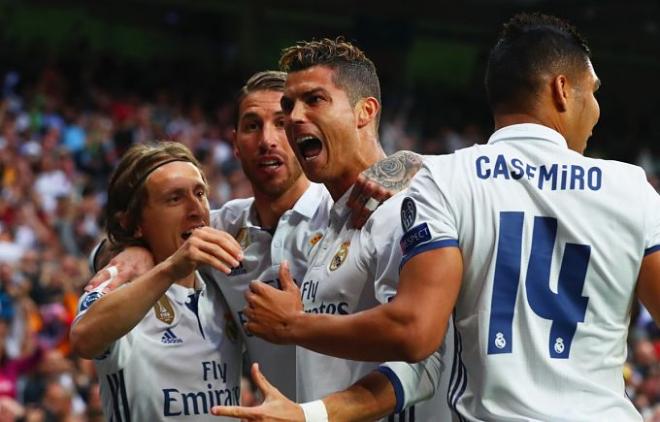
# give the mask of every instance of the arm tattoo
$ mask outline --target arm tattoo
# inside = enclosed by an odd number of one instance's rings
[[[421,167],[423,162],[421,155],[408,151],[399,151],[379,161],[364,171],[363,174],[369,179],[376,182],[385,188],[395,193],[400,191],[407,187],[414,176]]]

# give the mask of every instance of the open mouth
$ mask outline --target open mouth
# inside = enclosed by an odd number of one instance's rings
[[[200,224],[200,225],[194,227],[181,233],[181,237],[183,240],[187,240],[192,234],[195,229],[200,228],[205,226],[204,224]]]
[[[316,137],[312,136],[304,136],[297,139],[297,145],[301,155],[302,155],[305,160],[310,160],[316,157],[321,153],[322,149],[322,143],[320,139]]]
[[[264,160],[258,163],[259,167],[269,169],[274,169],[280,167],[283,163],[281,160],[277,159],[267,159],[269,160]]]

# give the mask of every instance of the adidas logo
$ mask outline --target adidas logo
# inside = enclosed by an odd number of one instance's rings
[[[160,341],[164,344],[179,344],[184,342],[181,338],[177,337],[175,333],[174,333],[170,328],[166,329]]]

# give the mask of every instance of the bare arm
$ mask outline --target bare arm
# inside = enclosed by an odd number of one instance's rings
[[[196,229],[187,241],[170,257],[122,288],[111,292],[99,299],[76,322],[71,329],[70,338],[74,351],[84,358],[92,358],[103,352],[112,343],[130,331],[145,315],[167,290],[172,283],[183,279],[190,275],[198,265],[206,264],[224,272],[230,271],[230,267],[238,265],[241,252],[240,246],[229,234],[208,227]]]
[[[637,293],[639,299],[652,315],[657,325],[660,326],[660,251],[656,251],[648,255],[643,259],[642,264],[638,278]]]
[[[418,361],[428,356],[436,350],[444,337],[448,321],[456,300],[462,279],[462,257],[458,248],[448,247],[420,253],[406,263],[401,272],[397,295],[388,303],[364,311],[349,315],[308,314],[303,312],[299,294],[288,274],[279,273],[284,289],[278,290],[262,283],[252,283],[246,297],[248,304],[245,313],[249,320],[246,327],[249,331],[270,341],[296,344],[321,353],[341,358],[365,361]]]

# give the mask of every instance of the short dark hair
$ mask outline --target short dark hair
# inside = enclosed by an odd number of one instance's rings
[[[339,87],[346,91],[352,105],[356,104],[358,100],[368,97],[374,97],[381,103],[381,95],[380,84],[374,63],[356,46],[346,41],[341,36],[334,39],[324,38],[320,40],[302,41],[293,46],[284,49],[279,62],[281,70],[288,72],[295,72],[315,66],[326,66],[334,70],[333,82]],[[376,120],[376,127],[378,127],[380,112]]]
[[[235,98],[235,110],[234,123],[235,127],[238,127],[238,121],[240,117],[239,110],[241,102],[251,93],[258,91],[272,91],[283,92],[287,75],[285,72],[270,70],[254,73],[239,90]]]
[[[485,79],[485,86],[492,111],[520,111],[530,107],[541,86],[543,76],[549,74],[564,74],[570,77],[575,77],[587,69],[591,54],[590,50],[584,38],[568,23],[556,17],[537,13],[532,14],[522,13],[516,15],[503,25],[502,31],[497,42],[490,52]]]
[[[115,248],[119,249],[132,245],[146,246],[143,240],[135,237],[135,233],[141,218],[141,212],[148,198],[145,182],[149,175],[160,166],[175,161],[183,161],[193,163],[199,170],[206,183],[206,179],[199,163],[188,148],[180,143],[163,141],[152,144],[136,144],[127,150],[112,175],[108,187],[108,197],[105,212],[106,229],[108,237]]]

